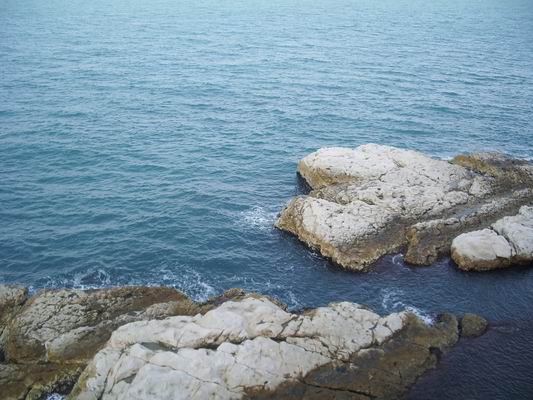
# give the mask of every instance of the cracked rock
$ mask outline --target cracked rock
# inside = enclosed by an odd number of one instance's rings
[[[98,352],[82,374],[71,395],[71,399],[89,400],[150,399],[242,399],[246,398],[307,399],[316,398],[347,399],[392,398],[402,393],[427,369],[435,365],[439,354],[454,344],[458,338],[457,320],[450,315],[434,326],[428,326],[414,315],[407,312],[396,313],[383,317],[357,304],[345,302],[335,303],[299,314],[291,314],[268,298],[259,296],[246,296],[238,301],[228,301],[203,315],[170,317],[164,319],[129,323],[117,329],[103,349]]]
[[[461,234],[454,239],[451,246],[452,258],[460,269],[468,271],[482,271],[508,267],[512,265],[529,263],[533,261],[533,206],[522,206],[517,215],[504,217],[495,222],[490,228]]]
[[[299,239],[343,267],[351,270],[364,271],[380,257],[407,247],[405,260],[415,265],[429,264],[441,256],[448,254],[451,241],[457,234],[484,226],[505,215],[516,212],[520,206],[533,200],[533,165],[498,154],[482,153],[457,157],[449,162],[430,158],[418,152],[369,143],[355,149],[339,148],[323,148],[303,158],[298,165],[298,172],[313,190],[308,195],[298,196],[291,200],[276,221],[276,227],[296,235]]]
[[[71,388],[88,362],[105,344],[115,329],[129,322],[150,319],[164,318],[173,315],[194,315],[206,311],[228,299],[243,296],[242,292],[235,290],[204,304],[194,303],[183,294],[175,289],[162,287],[127,287],[82,291],[83,290],[49,290],[40,292],[29,298],[27,289],[22,287],[0,285],[0,398],[7,400],[14,399],[41,399],[46,394],[55,390],[66,391]]]

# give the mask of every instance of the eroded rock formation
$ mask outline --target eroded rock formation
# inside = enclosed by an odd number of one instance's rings
[[[135,322],[123,326],[115,331],[104,349],[98,353],[83,373],[70,397],[81,400],[112,399],[240,399],[244,398],[309,399],[382,399],[395,398],[402,393],[427,369],[435,365],[439,355],[458,340],[458,326],[456,318],[447,314],[434,326],[428,326],[414,315],[404,312],[381,317],[361,305],[346,302],[333,304],[299,314],[289,313],[267,298],[251,295],[239,301],[230,301],[205,314],[192,317],[173,317],[158,321]]]
[[[470,313],[466,313],[461,319],[460,324],[461,335],[465,337],[471,338],[480,336],[487,330],[488,326],[488,321],[481,316],[474,314]]]
[[[87,291],[71,290],[43,291],[29,298],[26,288],[0,285],[0,346],[4,354],[0,362],[0,394],[2,399],[41,399],[53,392],[67,393],[69,399],[91,400],[118,399],[287,399],[393,399],[406,392],[419,376],[436,364],[440,356],[457,342],[460,332],[458,321],[454,316],[445,313],[431,326],[407,311],[381,316],[361,305],[343,302],[297,313],[288,312],[284,305],[274,299],[233,289],[204,303],[195,303],[179,292],[169,288],[128,287]]]
[[[460,269],[468,271],[472,270],[482,271],[508,267],[515,264],[533,263],[533,206],[522,206],[517,215],[504,217],[495,222],[490,228],[461,234],[454,239],[451,246],[452,258]]]
[[[71,387],[87,363],[107,341],[115,329],[122,325],[134,321],[163,318],[173,315],[193,315],[210,310],[217,302],[240,294],[235,291],[206,304],[196,304],[180,292],[171,288],[159,287],[127,287],[82,291],[83,290],[53,290],[43,291],[30,298],[25,287],[0,285],[0,399],[40,399],[43,393]]]
[[[533,165],[499,154],[483,153],[459,156],[449,162],[430,158],[418,152],[379,145],[369,144],[354,149],[340,148],[323,148],[305,157],[298,163],[298,172],[313,189],[309,194],[295,197],[282,212],[276,223],[277,227],[293,234],[308,245],[347,269],[362,271],[383,255],[406,248],[405,260],[414,264],[429,264],[449,252],[451,240],[460,233],[487,225],[502,217],[516,212],[520,206],[533,201]]]

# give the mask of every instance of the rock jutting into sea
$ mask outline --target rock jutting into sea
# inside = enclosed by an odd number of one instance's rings
[[[381,316],[359,304],[342,302],[297,313],[287,311],[284,305],[269,297],[245,293],[239,289],[233,289],[204,303],[195,303],[174,289],[159,287],[129,287],[93,290],[47,290],[28,298],[27,289],[17,286],[0,286],[0,351],[0,391],[3,399],[42,399],[56,391],[71,399],[88,400],[123,399],[132,400],[205,399],[350,399],[359,400],[396,398],[407,391],[420,375],[436,365],[441,354],[449,350],[458,340],[461,331],[457,317],[442,313],[431,326],[408,311]]]
[[[417,265],[427,265],[450,253],[451,242],[459,234],[488,226],[504,216],[515,214],[521,206],[533,203],[533,165],[525,161],[513,159],[498,153],[477,153],[458,156],[449,161],[437,160],[415,151],[368,143],[356,148],[323,148],[303,158],[298,164],[298,172],[312,189],[310,193],[293,198],[281,213],[275,224],[277,228],[292,233],[305,243],[344,268],[357,271],[366,271],[379,257],[404,249],[406,262]]]
[[[170,315],[194,315],[208,310],[224,297],[216,298],[207,303],[197,304],[175,289],[163,287],[127,287],[93,290],[45,290],[29,298],[27,288],[19,286],[0,285],[0,399],[42,399],[42,394],[71,387],[85,366],[99,349],[103,346],[116,328],[130,322],[141,320],[164,318]]]
[[[508,216],[500,219],[486,229],[461,234],[452,241],[451,250],[452,258],[460,269],[467,271],[483,271],[507,267],[517,264],[527,264],[533,262],[533,206],[522,206],[516,216]]]

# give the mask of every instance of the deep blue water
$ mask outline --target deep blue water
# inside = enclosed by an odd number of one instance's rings
[[[461,273],[446,259],[429,268],[406,268],[400,256],[384,258],[370,274],[356,274],[340,271],[289,236],[271,228],[277,212],[300,190],[295,174],[297,159],[322,146],[351,146],[372,142],[417,149],[443,159],[464,151],[501,150],[522,158],[533,158],[533,4],[530,0],[486,1],[327,0],[307,1],[286,0],[184,1],[156,0],[71,1],[1,0],[0,5],[0,282],[29,284],[34,289],[45,287],[95,287],[128,284],[160,284],[176,286],[199,300],[234,286],[277,296],[293,307],[313,306],[344,299],[367,304],[384,313],[412,306],[422,313],[474,311],[489,317],[496,327],[486,338],[466,343],[413,393],[414,398],[448,398],[463,393],[467,399],[532,398],[533,270],[525,268],[482,274]]]

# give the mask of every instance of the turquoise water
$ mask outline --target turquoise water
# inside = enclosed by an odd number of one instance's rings
[[[159,0],[69,1],[3,0],[0,4],[0,282],[28,284],[35,290],[44,287],[96,287],[129,284],[174,285],[199,300],[236,286],[280,297],[294,308],[342,300],[365,302],[383,313],[410,307],[429,317],[436,311],[475,311],[488,316],[497,326],[490,336],[468,346],[469,351],[458,352],[462,366],[471,366],[472,372],[444,366],[423,390],[440,389],[432,398],[447,398],[468,392],[469,399],[523,398],[533,393],[530,376],[533,347],[527,338],[533,331],[530,307],[533,301],[533,270],[519,269],[480,275],[460,273],[446,259],[431,268],[406,268],[400,255],[383,258],[372,273],[361,275],[340,271],[287,235],[271,228],[277,213],[290,198],[301,191],[295,173],[297,159],[322,146],[356,146],[369,141],[416,149],[444,159],[463,151],[502,150],[521,158],[533,158],[533,4],[530,0],[488,1],[338,1],[181,1]],[[478,361],[482,353],[491,363]],[[458,386],[441,382],[466,382]]]

